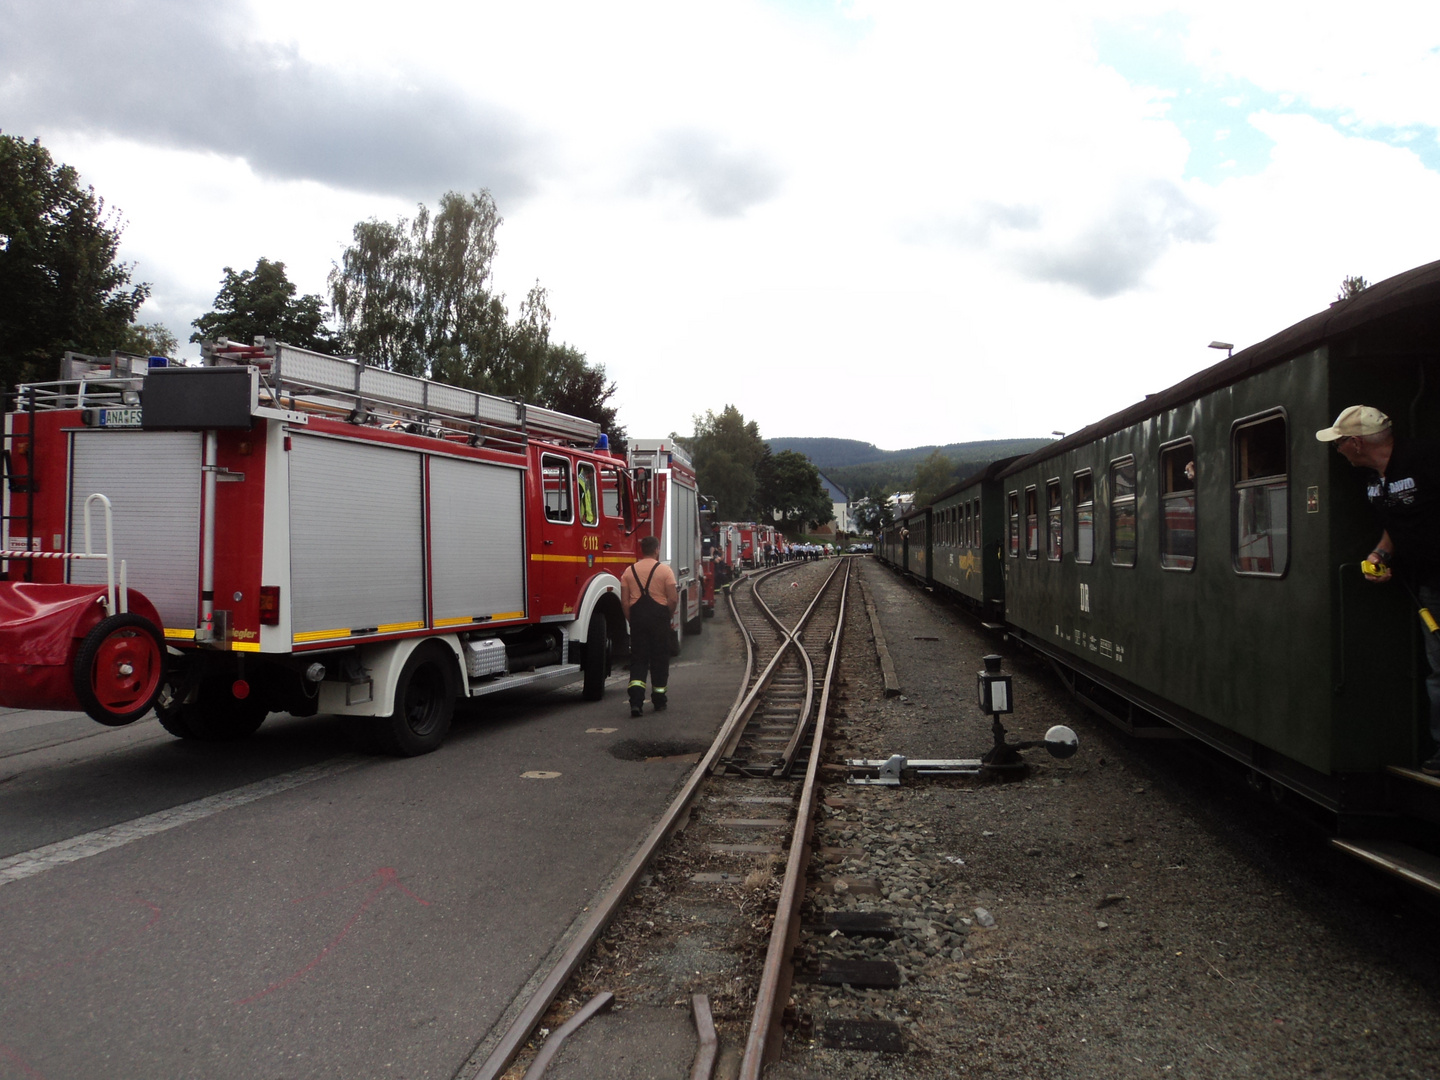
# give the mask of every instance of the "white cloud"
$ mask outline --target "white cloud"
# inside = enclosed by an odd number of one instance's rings
[[[1324,306],[1348,272],[1379,278],[1432,258],[1440,180],[1411,152],[1346,134],[1308,116],[1257,114],[1251,121],[1275,142],[1257,174],[1208,185],[1184,178],[1190,145],[1150,95],[1095,62],[1091,20],[1139,11],[1137,4],[960,5],[889,0],[816,13],[749,0],[727,5],[415,2],[403,12],[371,0],[259,0],[229,17],[244,29],[229,55],[264,56],[321,89],[279,117],[231,92],[187,142],[115,109],[84,104],[106,92],[106,71],[67,71],[77,90],[21,134],[38,134],[127,216],[126,254],[158,289],[143,318],[163,316],[182,340],[215,293],[222,268],[280,258],[303,292],[320,291],[356,220],[408,214],[446,189],[502,183],[497,283],[515,302],[537,277],[549,288],[556,333],[608,367],[632,433],[686,431],[692,415],[733,402],[771,435],[851,435],[891,447],[1074,430],[1218,359],[1204,344],[1217,337],[1247,345]],[[1402,35],[1389,16],[1349,6],[1339,30],[1241,5],[1178,6],[1191,54],[1208,69],[1373,124],[1435,123],[1435,25],[1418,20]],[[193,40],[182,35],[147,53],[154,95],[183,94],[217,57],[164,55]],[[356,132],[405,128],[424,153],[382,144],[368,165]],[[170,0],[134,0],[135,13],[162,11]],[[68,46],[58,37],[33,51],[55,57]],[[504,139],[475,138],[493,120]],[[315,146],[295,151],[309,124]]]

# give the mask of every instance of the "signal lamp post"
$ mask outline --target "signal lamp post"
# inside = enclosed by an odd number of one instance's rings
[[[1001,673],[1002,657],[996,653],[983,657],[984,669],[977,673],[978,702],[981,710],[992,717],[993,746],[981,759],[982,767],[991,770],[1019,770],[1026,764],[1019,755],[1020,751],[1042,746],[1055,758],[1068,758],[1078,750],[1078,738],[1073,730],[1063,725],[1051,726],[1043,739],[1008,743],[1006,730],[1000,719],[1001,715],[1013,712],[1013,688],[1012,677]]]

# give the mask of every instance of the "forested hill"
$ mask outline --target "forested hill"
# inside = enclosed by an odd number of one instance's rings
[[[1028,453],[1052,441],[1044,438],[976,441],[938,446],[931,445],[891,451],[857,440],[833,438],[771,438],[766,440],[774,453],[791,450],[805,455],[835,483],[852,493],[862,487],[877,483],[899,490],[910,487],[918,465],[938,449],[951,463],[957,479],[997,459]]]

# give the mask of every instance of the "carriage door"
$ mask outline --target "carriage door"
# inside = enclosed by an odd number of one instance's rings
[[[544,622],[573,617],[578,594],[577,586],[586,570],[587,555],[581,551],[576,511],[573,462],[568,456],[544,452],[541,457],[541,477],[544,511],[540,549],[534,555],[539,601],[538,613]]]

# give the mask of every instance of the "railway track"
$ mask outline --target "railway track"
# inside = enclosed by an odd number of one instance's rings
[[[685,865],[702,866],[667,903],[713,905],[718,892],[739,897],[739,931],[769,922],[762,969],[727,978],[751,988],[748,1023],[742,1026],[733,1014],[729,1025],[746,1036],[739,1077],[758,1078],[764,1065],[778,1050],[792,975],[790,958],[799,934],[799,909],[804,898],[820,753],[836,681],[853,560],[846,558],[814,564],[789,564],[745,576],[730,592],[730,606],[746,645],[745,676],[719,733],[666,812],[559,960],[490,1051],[474,1080],[494,1080],[507,1075],[553,1003],[575,975],[663,847],[686,847]],[[704,993],[693,995],[696,1027],[703,1037],[690,1075],[697,1080],[711,1076],[716,1052],[709,1001]],[[539,1078],[557,1050],[558,1030],[532,1059],[525,1078]],[[581,1012],[608,1007],[610,998],[598,993]],[[774,903],[762,915],[750,902],[757,893]]]

